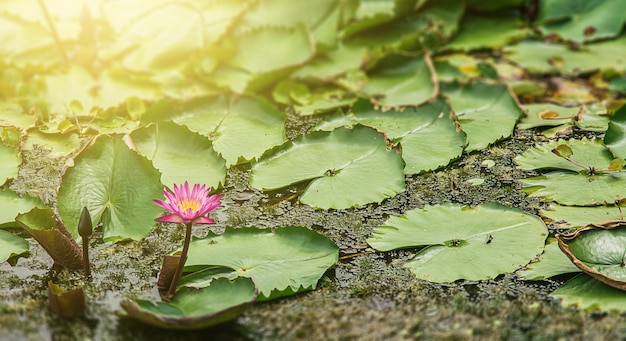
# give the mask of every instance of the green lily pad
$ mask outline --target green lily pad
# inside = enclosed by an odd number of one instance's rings
[[[582,0],[551,0],[538,2],[538,16],[537,21],[541,23],[540,30],[545,34],[556,34],[567,40],[571,40],[579,42],[587,42],[595,40],[615,37],[619,35],[626,20],[626,15],[623,10],[623,3],[619,0],[592,1]]]
[[[556,171],[540,176],[523,179],[523,184],[522,191],[528,194],[532,197],[540,197],[545,201],[554,201],[562,205],[588,206],[601,205],[614,202],[625,198],[626,194],[623,190],[626,186],[626,172],[614,172],[602,174],[588,175],[583,173],[577,174],[566,172]]]
[[[590,224],[600,223],[612,220],[620,220],[624,218],[617,207],[613,205],[609,206],[585,206],[581,207],[577,206],[567,206],[552,204],[548,209],[544,209],[540,211],[541,216],[550,219],[557,225],[564,228],[578,228]]]
[[[99,136],[93,144],[82,151],[74,160],[74,167],[66,168],[58,194],[59,213],[65,225],[76,240],[79,236],[77,226],[83,207],[87,207],[95,222],[102,221],[103,240],[111,242],[127,239],[140,239],[148,235],[154,226],[154,219],[164,212],[158,206],[151,203],[153,199],[162,197],[163,188],[160,182],[160,174],[149,161],[128,148],[120,138],[113,138],[106,136]]]
[[[516,101],[505,86],[495,85],[480,82],[476,82],[461,86],[448,84],[440,90],[449,98],[453,111],[456,115],[461,128],[467,135],[468,144],[466,148],[467,152],[483,149],[494,142],[512,135],[514,127],[522,112]]]
[[[614,156],[622,158],[626,158],[626,105],[624,105],[611,116],[609,123],[608,128],[604,137],[604,143]]]
[[[218,152],[226,161],[226,166],[237,164],[240,158],[248,161],[260,157],[266,150],[281,144],[286,140],[284,124],[287,116],[263,98],[251,96],[242,96],[238,98],[223,96],[209,97],[199,98],[187,104],[182,113],[174,118],[174,122],[185,126],[191,130],[207,137],[212,141],[214,150]]]
[[[401,192],[405,189],[402,158],[398,151],[387,146],[383,135],[368,127],[357,126],[352,129],[339,128],[331,132],[315,132],[290,142],[253,165],[250,182],[253,187],[265,190],[273,190],[304,181],[311,181],[300,199],[301,202],[317,208],[327,209],[332,208],[339,209],[353,207],[373,202],[377,202]],[[368,189],[355,191],[356,188]]]
[[[20,156],[13,147],[7,146],[0,142],[0,184],[4,184],[8,179],[12,178],[16,178],[18,174],[18,168],[22,161]]]
[[[491,15],[473,14],[468,14],[464,16],[458,34],[444,47],[447,49],[469,51],[469,50],[485,48],[498,48],[513,40],[523,38],[529,34],[529,30],[525,28],[524,24],[517,14],[513,15],[509,15],[502,13],[496,16],[491,13]],[[498,35],[493,33],[498,31]]]
[[[65,227],[56,217],[53,211],[49,208],[34,208],[26,213],[19,214],[15,219],[20,226],[37,240],[39,243],[47,252],[55,262],[71,269],[81,269],[83,266],[83,255],[82,250],[69,233]]]
[[[576,273],[582,271],[573,264],[565,254],[561,251],[555,238],[548,238],[544,251],[538,258],[537,260],[532,262],[523,269],[516,272],[516,274],[525,280],[534,280],[532,281],[543,280],[555,276],[568,273]]]
[[[318,281],[328,268],[334,266],[338,259],[338,248],[334,243],[316,232],[303,227],[276,228],[274,232],[269,229],[245,228],[235,229],[229,228],[221,235],[215,235],[195,240],[191,243],[187,260],[185,264],[185,271],[194,271],[217,266],[225,267],[235,270],[237,275],[251,278],[256,284],[263,299],[269,299],[284,296],[292,293],[314,289]],[[186,277],[186,285],[193,285],[194,280]]]
[[[408,57],[400,55],[390,55],[378,63],[375,68],[368,72],[369,78],[366,84],[362,87],[362,91],[369,95],[376,104],[387,107],[416,106],[433,99],[436,96],[438,87],[430,59],[427,55],[420,57]]]
[[[369,126],[385,133],[388,138],[401,145],[402,157],[406,164],[404,174],[413,174],[436,169],[446,165],[451,161],[461,156],[463,150],[465,135],[458,131],[447,104],[443,100],[439,100],[416,108],[408,108],[402,111],[389,110],[384,112],[375,109],[369,102],[361,101],[356,103],[348,115],[340,114],[332,116],[317,125],[316,130],[331,130],[341,126],[351,127],[357,124]]]
[[[303,24],[295,24],[294,26],[286,27],[276,27],[268,26],[252,30],[241,35],[233,39],[233,44],[238,52],[230,60],[229,58],[228,63],[254,74],[261,74],[273,71],[303,64],[313,57],[314,51],[314,45],[307,29]],[[267,47],[272,45],[272,49]],[[263,55],[263,59],[258,57]]]
[[[573,122],[573,120],[582,108],[574,107],[569,108],[549,103],[537,103],[535,104],[525,104],[524,106],[526,113],[517,125],[517,129],[527,129],[539,127],[553,127]]]
[[[3,208],[0,212],[0,228],[7,227],[15,227],[19,226],[15,221],[15,219],[18,214],[25,213],[36,207],[42,208],[45,206],[41,200],[27,195],[20,197],[14,192],[7,189],[0,191],[0,204]]]
[[[154,165],[161,173],[161,183],[171,188],[175,184],[181,184],[187,181],[191,183],[200,183],[215,188],[224,182],[226,173],[225,161],[212,149],[211,142],[205,137],[190,131],[186,128],[169,122],[162,122],[131,133],[130,138],[126,143],[132,143],[138,152],[152,161]]]
[[[0,263],[1,263],[12,257],[19,255],[26,254],[29,250],[29,243],[24,239],[20,237],[16,236],[11,233],[6,231],[0,230]]]
[[[404,265],[421,279],[440,283],[456,281],[460,279],[471,280],[493,279],[500,274],[514,271],[529,262],[542,252],[548,232],[542,221],[537,217],[518,210],[491,203],[472,208],[455,204],[447,204],[439,206],[428,206],[423,209],[410,210],[400,217],[392,217],[383,225],[375,229],[373,237],[368,239],[368,243],[377,250],[384,251],[409,247],[426,246]]]
[[[560,300],[563,306],[574,306],[580,309],[591,311],[624,311],[626,306],[626,296],[623,291],[607,285],[585,274],[581,274],[576,276],[558,288],[548,296]]]
[[[526,170],[547,169],[558,169],[576,172],[588,172],[590,166],[598,170],[607,169],[613,157],[609,151],[600,140],[584,138],[580,140],[553,140],[549,142],[540,144],[533,148],[529,149],[522,154],[515,157],[514,161],[518,164],[518,168]],[[560,146],[568,147],[572,151],[572,155],[566,158],[556,155],[552,150]]]
[[[626,222],[622,221],[612,221],[605,224],[600,224],[588,225],[572,233],[561,235],[557,234],[556,237],[560,248],[576,266],[589,275],[598,280],[608,285],[621,290],[626,290]]]
[[[591,72],[595,70],[614,70],[620,72],[624,72],[625,66],[621,58],[626,52],[626,36],[616,39],[593,44],[593,48],[576,50],[569,49],[568,46],[534,41],[523,41],[516,45],[510,46],[504,49],[505,57],[510,60],[521,66],[529,72],[536,74],[563,74],[569,76],[574,76]]]
[[[214,280],[211,285],[201,289],[185,288],[178,291],[171,302],[154,302],[147,300],[124,300],[120,304],[124,310],[121,314],[160,328],[176,330],[191,330],[205,328],[229,321],[237,317],[256,300],[258,293],[254,284],[250,279],[241,277],[232,281],[223,278]]]

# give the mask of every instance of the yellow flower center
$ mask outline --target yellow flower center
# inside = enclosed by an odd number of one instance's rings
[[[184,199],[179,202],[178,201],[178,206],[183,212],[187,212],[188,208],[192,210],[192,212],[197,212],[200,208],[202,203],[198,200],[192,199]]]

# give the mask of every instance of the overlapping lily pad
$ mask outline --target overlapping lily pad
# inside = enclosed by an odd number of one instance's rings
[[[221,154],[228,166],[238,163],[240,159],[248,161],[260,157],[266,150],[281,144],[286,140],[284,122],[287,116],[261,97],[247,96],[236,98],[228,96],[215,96],[196,99],[187,105],[181,114],[174,118],[174,122],[187,126],[190,130],[206,136],[212,141],[214,150]]]
[[[577,206],[566,206],[554,204],[551,204],[549,208],[540,210],[540,215],[553,221],[553,224],[563,228],[579,228],[589,224],[595,224],[613,220],[619,220],[623,219],[623,214],[618,207],[614,205],[592,206],[585,206],[581,207]]]
[[[376,67],[368,72],[369,78],[366,84],[363,86],[362,91],[369,95],[372,99],[376,103],[386,107],[415,106],[419,105],[434,98],[437,93],[437,84],[430,59],[428,55],[419,58],[413,57],[407,57],[400,55],[392,55],[387,57],[376,65]]]
[[[233,277],[241,276],[251,278],[256,284],[263,299],[269,299],[315,288],[318,281],[328,268],[332,267],[338,259],[338,248],[334,243],[315,232],[303,227],[285,227],[275,229],[275,231],[254,228],[228,229],[221,235],[213,235],[203,239],[194,240],[190,246],[188,257],[185,267],[186,271],[194,271],[208,268],[225,267],[234,270],[232,274],[220,274],[220,277],[226,276]],[[213,273],[201,273],[185,277],[184,285],[202,287],[214,279]]]
[[[609,123],[608,128],[604,137],[604,142],[613,155],[617,157],[626,158],[626,105],[624,105],[611,116]]]
[[[368,243],[377,250],[384,251],[409,247],[426,246],[404,265],[421,279],[436,282],[452,282],[460,279],[471,280],[480,280],[491,279],[502,273],[512,272],[529,262],[542,252],[548,232],[544,224],[538,217],[496,204],[485,204],[472,208],[454,204],[447,204],[439,206],[428,206],[423,209],[410,210],[400,217],[392,217],[383,225],[375,229],[373,237],[368,239]]]
[[[626,173],[616,170],[611,170],[610,165],[613,157],[606,147],[598,140],[581,139],[565,141],[561,140],[545,143],[526,152],[515,159],[522,169],[559,169],[543,175],[524,179],[522,190],[532,196],[542,197],[545,201],[554,201],[562,205],[588,206],[610,204],[625,197],[621,188],[626,185]]]
[[[544,34],[556,34],[567,40],[573,40],[579,42],[585,42],[619,36],[626,19],[626,15],[623,10],[623,3],[619,0],[591,1],[552,0],[538,2],[538,16],[537,21],[542,24],[540,27]]]
[[[517,275],[526,280],[543,280],[555,276],[563,274],[580,272],[580,269],[573,264],[565,254],[561,251],[555,238],[550,237],[546,242],[546,245],[544,251],[538,259],[532,262],[523,269],[516,272]]]
[[[173,184],[181,184],[187,181],[191,183],[201,183],[214,188],[223,183],[226,175],[225,161],[212,149],[211,142],[205,137],[192,132],[186,128],[172,123],[162,122],[131,133],[129,142],[141,154],[151,160],[156,168],[162,173],[161,180],[163,184],[172,188]]]
[[[528,170],[547,169],[554,169],[567,170],[573,172],[587,172],[590,167],[600,170],[608,168],[610,162],[613,158],[610,152],[604,145],[601,140],[584,138],[579,140],[555,140],[537,145],[536,147],[529,149],[514,159],[520,169]],[[560,146],[565,146],[571,150],[572,154],[566,158],[555,154],[552,150]]]
[[[120,304],[124,310],[122,314],[151,325],[167,329],[180,330],[191,330],[205,328],[229,321],[235,318],[239,315],[256,300],[258,293],[253,282],[249,279],[240,277],[232,281],[224,278],[214,280],[211,285],[201,289],[185,288],[178,291],[171,302],[154,302],[147,300],[125,300]]]
[[[357,206],[372,202],[377,202],[401,192],[405,189],[403,169],[404,165],[400,154],[396,149],[388,147],[383,135],[370,128],[356,125],[353,129],[339,128],[331,132],[316,132],[290,142],[253,165],[250,182],[253,187],[265,190],[274,190],[305,181],[311,181],[300,198],[301,202],[317,208],[327,209],[332,208],[339,209]]]
[[[458,130],[447,104],[443,100],[439,100],[416,108],[408,108],[400,112],[393,110],[384,111],[376,110],[370,103],[363,101],[357,103],[347,115],[340,114],[332,116],[319,124],[315,129],[324,130],[331,130],[341,126],[346,126],[350,127],[356,124],[360,124],[372,127],[385,133],[388,139],[400,144],[402,152],[402,157],[406,164],[404,170],[405,174],[413,174],[436,169],[446,165],[452,160],[459,157],[462,153],[466,135]]]
[[[441,90],[449,99],[453,110],[463,131],[467,134],[468,144],[466,148],[467,152],[482,149],[501,139],[511,136],[515,125],[522,112],[516,101],[505,86],[488,84],[481,82],[476,82],[461,86],[447,83]]]
[[[561,304],[565,306],[574,306],[580,309],[592,311],[596,310],[605,311],[617,311],[622,312],[626,303],[626,296],[623,291],[607,285],[585,274],[580,274],[570,280],[558,288],[549,295],[552,297],[561,300]]]
[[[128,148],[120,138],[111,138],[107,136],[100,136],[94,143],[79,154],[74,160],[75,165],[65,170],[62,180],[62,184],[58,194],[59,212],[64,223],[75,239],[79,238],[77,226],[83,207],[87,207],[94,221],[103,223],[103,240],[108,241],[116,241],[126,239],[140,239],[148,235],[154,225],[154,220],[163,212],[155,205],[146,205],[156,198],[162,198],[163,187],[160,182],[160,174],[148,160]]]
[[[6,231],[0,230],[0,263],[1,263],[12,257],[23,254],[29,251],[29,244],[26,240]]]
[[[589,275],[598,280],[606,284],[621,290],[626,290],[626,223],[623,221],[610,221],[603,224],[598,224],[588,225],[569,234],[561,235],[556,235],[557,240],[561,249],[576,266]]]

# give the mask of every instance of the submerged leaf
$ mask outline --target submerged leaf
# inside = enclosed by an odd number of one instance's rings
[[[191,330],[205,328],[229,321],[235,318],[255,301],[258,293],[254,284],[250,279],[241,277],[232,281],[223,278],[214,280],[211,285],[201,289],[185,288],[178,291],[171,302],[154,302],[146,300],[125,300],[120,303],[124,311],[122,316],[127,316],[157,327],[176,330]]]
[[[368,243],[377,250],[386,251],[395,249],[429,245],[420,251],[404,265],[421,279],[436,282],[452,282],[460,279],[471,280],[480,280],[491,279],[502,273],[513,272],[536,257],[543,249],[548,232],[542,221],[538,218],[518,210],[494,204],[481,205],[475,208],[464,207],[456,204],[447,204],[439,206],[431,206],[406,212],[403,216],[390,218],[384,225],[375,229],[373,238],[368,239]]]
[[[227,229],[223,234],[195,240],[191,243],[187,260],[185,266],[186,271],[203,269],[218,266],[225,267],[235,270],[238,276],[250,277],[256,284],[263,299],[274,298],[297,292],[314,289],[318,281],[328,268],[332,267],[338,259],[338,249],[335,244],[323,236],[313,231],[303,227],[275,228],[275,232],[253,228]]]
[[[250,183],[253,187],[265,190],[273,190],[304,181],[311,181],[299,201],[312,206],[324,209],[333,208],[337,209],[353,207],[373,202],[377,202],[401,192],[405,189],[402,157],[395,149],[388,149],[383,135],[370,128],[358,125],[352,129],[339,128],[331,132],[316,132],[290,142],[274,153],[262,159],[253,165]]]

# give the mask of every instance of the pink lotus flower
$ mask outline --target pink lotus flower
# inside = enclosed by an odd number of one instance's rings
[[[160,222],[184,223],[215,224],[214,220],[205,216],[210,212],[221,205],[221,201],[222,195],[209,195],[211,188],[204,185],[195,184],[190,192],[189,184],[186,180],[182,186],[174,185],[174,191],[172,192],[168,189],[164,190],[164,194],[169,202],[157,199],[153,201],[158,205],[172,213],[155,219]]]

